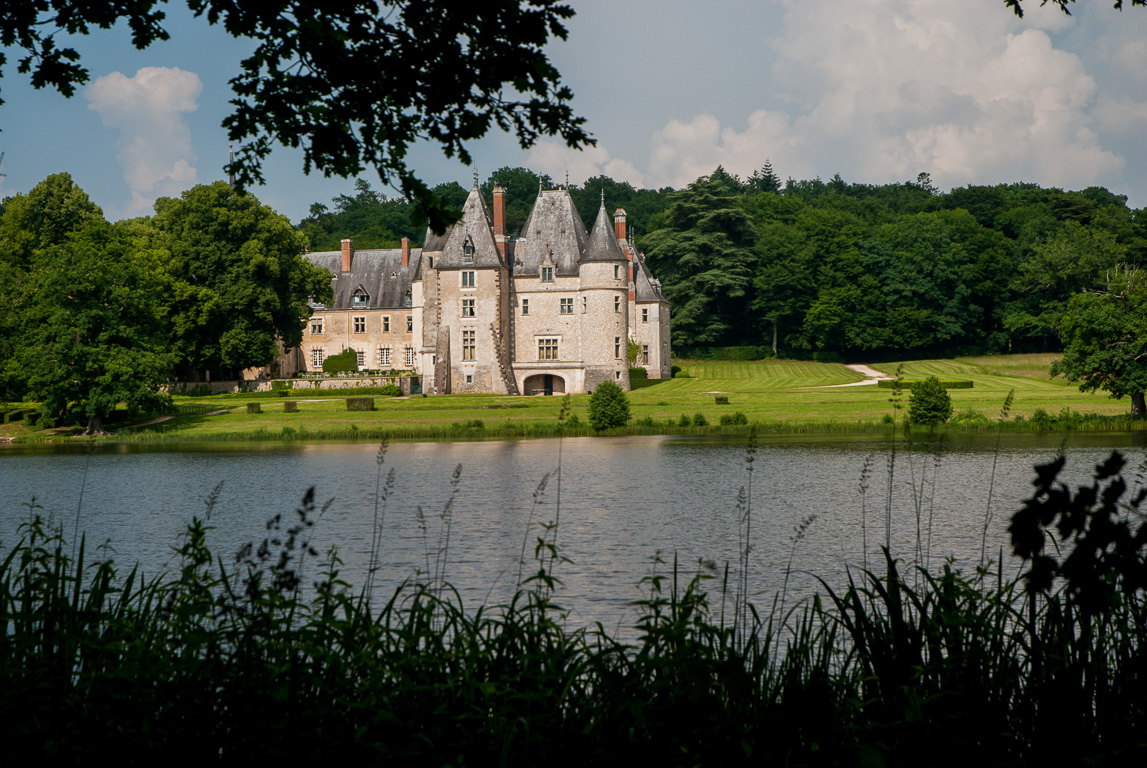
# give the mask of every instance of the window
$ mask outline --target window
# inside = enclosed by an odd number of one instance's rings
[[[320,348],[312,349],[312,368],[316,370],[321,370],[323,364],[324,356],[323,350]]]
[[[390,333],[391,329],[391,319],[389,315],[383,315],[381,319],[381,326],[382,332],[386,333]]]
[[[573,297],[569,298],[560,298],[560,314],[566,315],[569,314],[573,314]]]
[[[521,302],[521,311],[522,315],[529,315],[529,306],[527,298],[523,298]]]
[[[413,315],[406,315],[406,333],[413,333]]]
[[[642,365],[649,365],[649,346],[649,344],[642,345]]]
[[[367,305],[369,298],[367,294],[361,289],[357,289],[353,295],[353,307],[362,307]]]
[[[411,347],[404,347],[404,360],[406,367],[413,368],[415,361],[415,350]]]
[[[466,374],[465,377],[465,383],[469,384],[473,383],[473,374]]]
[[[366,363],[365,358],[365,351],[361,350],[356,350],[357,361],[357,367],[361,369],[365,368]]]
[[[461,271],[462,288],[471,288],[475,287],[476,281],[475,283],[476,273],[473,271]]]
[[[541,269],[541,282],[553,282],[553,266],[542,266]]]
[[[616,313],[621,313],[621,296],[614,296],[614,308]]]
[[[355,316],[353,319],[353,332],[357,334],[361,334],[366,332],[366,316]]]
[[[461,299],[461,317],[475,317],[476,313],[476,299],[471,298]]]
[[[648,308],[643,308],[641,317],[643,323],[647,323],[648,321],[649,312]]]
[[[310,331],[312,335],[322,335],[324,332],[324,317],[311,317]]]
[[[406,290],[404,297],[404,307],[412,307],[412,290]]]
[[[587,297],[583,296],[581,302],[581,311],[583,314],[587,312]]]
[[[463,361],[471,361],[475,360],[475,336],[476,332],[473,330],[464,330],[462,332],[462,357]]]
[[[620,359],[621,355],[621,337],[615,337],[615,357]]]
[[[614,279],[620,279],[620,265],[614,265]]]
[[[544,361],[547,360],[558,360],[558,338],[538,338],[538,360]]]
[[[472,240],[468,236],[463,246],[463,264],[472,264],[474,260],[474,245]]]
[[[378,347],[378,364],[380,369],[385,369],[391,366],[391,347]]]

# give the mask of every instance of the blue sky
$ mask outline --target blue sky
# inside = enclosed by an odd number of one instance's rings
[[[551,44],[549,52],[599,144],[580,153],[548,140],[524,151],[509,136],[493,135],[470,147],[482,178],[500,166],[524,165],[576,183],[600,172],[644,187],[681,186],[720,164],[744,177],[770,159],[780,177],[827,178],[838,172],[849,182],[878,183],[909,180],[926,170],[939,188],[1018,181],[1075,189],[1097,184],[1128,196],[1130,206],[1147,208],[1147,9],[1112,10],[1107,2],[1078,3],[1071,18],[1028,0],[1026,19],[1017,20],[1000,0],[801,0],[682,2],[675,0],[575,0],[568,41]],[[68,171],[112,219],[148,214],[155,198],[222,177],[228,138],[219,124],[229,111],[227,82],[250,46],[174,5],[168,9],[170,41],[136,52],[122,28],[74,39],[93,80],[70,100],[53,91],[34,91],[17,72],[12,51],[1,82],[0,151],[5,151],[0,196],[26,191],[52,172]],[[352,190],[352,181],[303,175],[301,152],[278,148],[264,168],[268,184],[254,191],[263,201],[296,221],[315,203]],[[427,146],[412,152],[412,165],[428,182],[469,181],[472,172]]]

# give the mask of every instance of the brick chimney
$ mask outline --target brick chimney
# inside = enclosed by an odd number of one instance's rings
[[[404,268],[409,266],[409,258],[410,254],[409,241],[409,237],[403,237],[401,243],[401,264]]]
[[[352,239],[347,238],[341,240],[341,272],[350,272],[354,253],[353,244]]]
[[[615,222],[615,232],[616,238],[620,241],[626,241],[626,212],[620,206],[615,212],[614,218]]]
[[[505,190],[500,184],[496,184],[493,190],[493,200],[494,234],[497,247],[502,258],[504,259],[506,255],[506,211]]]

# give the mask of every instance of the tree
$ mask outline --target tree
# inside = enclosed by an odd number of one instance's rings
[[[371,165],[383,183],[395,186],[425,209],[437,231],[458,217],[406,165],[406,152],[417,141],[436,142],[446,155],[471,163],[467,145],[494,127],[514,133],[523,149],[533,145],[541,135],[559,135],[572,149],[595,144],[568,103],[573,96],[544,52],[549,39],[568,37],[562,22],[575,12],[557,0],[504,0],[494,3],[453,3],[442,0],[352,0],[332,4],[311,0],[286,0],[258,6],[221,0],[185,0],[190,10],[213,25],[220,24],[234,37],[250,38],[257,45],[232,81],[234,111],[222,121],[232,141],[241,143],[236,159],[227,168],[241,188],[264,179],[260,167],[274,144],[303,149],[304,169],[352,178]],[[132,43],[139,49],[169,38],[159,0],[129,0],[113,4],[58,0],[30,0],[9,5],[0,16],[0,45],[24,51],[17,68],[36,88],[53,87],[69,98],[90,76],[75,48],[56,46],[58,33],[83,34],[124,21],[132,31]],[[0,50],[0,72],[7,56]]]
[[[645,249],[651,270],[663,280],[663,290],[672,307],[673,343],[676,348],[756,342],[758,337],[753,323],[749,321],[756,231],[749,217],[736,203],[734,179],[720,168],[710,177],[703,177],[673,195],[674,201],[664,215],[664,227],[647,235],[638,242]]]
[[[6,308],[0,319],[0,361],[12,360],[16,353],[16,340],[23,315],[31,303],[37,300],[39,287],[32,275],[42,250],[67,242],[69,237],[90,224],[104,221],[102,212],[74,182],[67,173],[50,175],[27,193],[14,196],[5,201],[0,218],[0,304]],[[0,365],[0,399],[22,399],[26,384],[26,377],[13,367]]]
[[[37,288],[35,301],[22,313],[15,356],[6,366],[25,379],[29,396],[41,402],[43,411],[52,416],[86,419],[88,434],[101,432],[104,419],[123,401],[131,410],[162,408],[170,399],[159,391],[174,362],[174,355],[168,352],[160,315],[162,308],[159,285],[133,254],[130,241],[105,222],[93,222],[64,243],[46,248],[40,255],[32,275]]]
[[[946,389],[937,377],[931,375],[922,381],[916,383],[911,387],[909,399],[909,417],[912,423],[929,426],[935,426],[945,423],[951,417],[953,409],[950,396]]]
[[[1144,392],[1147,392],[1147,275],[1135,268],[1122,267],[1109,271],[1105,285],[1098,290],[1087,290],[1072,296],[1059,320],[1059,332],[1064,344],[1064,355],[1051,369],[1052,375],[1064,374],[1070,382],[1079,382],[1080,391],[1107,390],[1114,398],[1131,397],[1133,417],[1141,418],[1147,415]]]
[[[626,425],[631,417],[628,398],[622,389],[616,383],[607,380],[597,386],[590,398],[588,413],[588,418],[592,428],[599,431],[607,429]]]
[[[1053,4],[1058,6],[1065,14],[1070,15],[1068,4],[1076,2],[1074,0],[1042,0],[1041,5],[1045,4],[1050,1]],[[1004,4],[1013,9],[1017,16],[1023,18],[1023,12],[1021,4],[1022,0],[1004,0]],[[1147,6],[1147,0],[1130,0],[1130,5],[1135,6]],[[1123,0],[1114,0],[1113,7],[1117,10],[1122,10]]]
[[[307,261],[302,255],[304,236],[292,228],[289,221],[250,195],[235,191],[222,181],[189,189],[179,199],[160,198],[150,226],[158,233],[151,254],[154,269],[167,285],[166,300],[172,345],[186,371],[206,370],[233,376],[245,368],[268,365],[276,358],[280,341],[288,349],[301,343],[303,323],[309,315],[308,297],[322,302],[330,298],[330,274]]]

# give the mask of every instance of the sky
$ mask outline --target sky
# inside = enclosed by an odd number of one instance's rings
[[[745,178],[768,161],[781,179],[829,178],[838,173],[848,182],[875,184],[909,181],[926,171],[939,189],[1021,181],[1068,189],[1102,186],[1127,197],[1131,208],[1147,208],[1147,8],[1113,11],[1110,1],[1082,0],[1070,16],[1028,0],[1021,21],[999,0],[623,0],[574,0],[567,41],[554,41],[546,48],[598,145],[577,152],[550,138],[523,150],[512,137],[496,133],[469,146],[482,180],[502,166],[522,166],[576,184],[601,173],[641,188],[681,187],[720,166]],[[79,51],[92,79],[69,100],[52,90],[34,90],[16,70],[17,52],[10,51],[0,84],[1,197],[26,192],[50,174],[66,170],[112,220],[150,214],[155,199],[222,178],[229,142],[220,121],[231,111],[229,81],[252,46],[172,5],[165,25],[172,39],[137,52],[123,27],[66,40]],[[253,190],[261,200],[297,223],[313,204],[353,192],[353,181],[303,173],[301,151],[278,148],[264,165],[267,184]],[[469,187],[473,172],[427,144],[411,150],[410,165],[430,185],[455,180]],[[368,173],[364,177],[385,194],[397,194]]]

